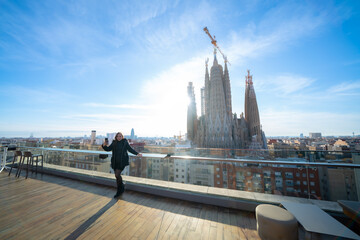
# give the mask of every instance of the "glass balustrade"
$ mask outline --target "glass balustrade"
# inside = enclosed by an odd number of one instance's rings
[[[360,152],[322,151],[281,151],[263,150],[259,151],[218,149],[186,149],[193,152],[193,156],[187,156],[181,149],[180,153],[171,148],[152,148],[156,153],[143,153],[143,157],[130,156],[129,166],[124,169],[123,174],[135,177],[187,184],[213,187],[268,194],[333,201],[342,200],[359,201],[360,167]],[[58,169],[64,171],[73,171],[87,174],[91,176],[98,176],[100,172],[104,176],[113,177],[113,171],[110,166],[111,152],[67,149],[29,147],[21,146],[17,150],[29,150],[34,154],[44,154],[44,167]],[[8,151],[7,163],[8,167],[12,162],[13,151]]]

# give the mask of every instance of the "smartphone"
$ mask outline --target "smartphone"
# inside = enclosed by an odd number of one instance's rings
[[[108,138],[105,138],[105,142],[108,142]]]

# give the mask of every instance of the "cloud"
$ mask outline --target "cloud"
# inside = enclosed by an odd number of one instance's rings
[[[360,122],[360,115],[355,113],[348,114],[329,112],[320,112],[298,111],[280,111],[276,109],[269,108],[261,111],[261,118],[262,128],[267,136],[298,136],[302,133],[306,134],[309,132],[320,132],[324,135],[350,135],[354,132],[360,132],[360,128],[354,128],[354,126],[358,126],[358,122]]]
[[[278,51],[306,36],[317,34],[317,31],[323,26],[328,23],[329,17],[327,13],[328,9],[318,12],[313,9],[302,6],[290,4],[284,4],[267,12],[259,23],[251,22],[243,29],[239,31],[232,31],[230,34],[230,43],[224,47],[226,53],[228,53],[229,59],[233,63],[241,64],[245,58],[256,58],[269,53]]]
[[[88,107],[111,108],[131,109],[152,109],[156,106],[145,105],[127,104],[122,104],[114,105],[110,104],[92,103],[84,103],[83,105]]]
[[[18,86],[14,85],[12,86],[4,87],[0,88],[0,96],[2,95],[7,97],[8,99],[13,98],[14,98],[18,99],[20,95],[22,97],[21,98],[27,100],[22,103],[38,103],[36,102],[45,103],[54,103],[63,102],[65,98],[66,99],[69,100],[74,98],[75,96],[66,92],[56,90],[52,88],[45,87],[40,89],[38,88],[36,89],[22,86]]]
[[[344,82],[334,86],[328,89],[327,92],[332,95],[334,94],[341,95],[360,95],[360,91],[359,93],[360,87],[360,80],[353,82]]]
[[[152,109],[148,121],[144,124],[141,132],[145,132],[149,133],[154,129],[158,130],[159,135],[167,136],[177,134],[181,131],[184,133],[186,128],[186,115],[188,102],[187,91],[188,82],[193,82],[196,88],[198,89],[203,86],[205,67],[204,58],[196,57],[174,66],[169,69],[158,74],[154,77],[146,80],[141,90],[141,97],[147,104],[156,106],[156,108]],[[197,104],[201,103],[200,102],[199,90],[194,90],[197,98]],[[198,104],[198,109],[201,107]]]
[[[105,121],[109,120],[114,121],[120,120],[146,118],[146,117],[139,115],[134,115],[114,114],[74,114],[72,115],[64,115],[63,118],[70,119],[75,119],[89,121]]]
[[[298,93],[303,90],[312,85],[315,81],[314,79],[309,78],[292,74],[288,73],[286,73],[270,78],[265,79],[267,80],[261,80],[257,81],[257,90],[260,91],[268,91],[268,89],[272,89],[272,91],[278,93],[276,94],[281,95],[287,97],[291,94]]]
[[[173,51],[178,49],[182,49],[184,45],[187,46],[192,45],[188,43],[196,40],[196,36],[200,35],[203,27],[207,24],[211,23],[216,10],[209,4],[204,0],[194,7],[188,8],[179,15],[172,16],[164,22],[163,27],[160,28],[156,25],[147,29],[144,29],[144,33],[140,37],[145,39],[145,45],[148,51],[153,52],[165,52]]]
[[[170,9],[177,6],[178,1],[162,1],[152,2],[135,1],[107,2],[107,4],[86,1],[68,2],[57,1],[50,3],[25,2],[21,4],[26,10],[11,1],[2,3],[5,9],[2,13],[0,24],[0,34],[5,37],[0,39],[0,49],[7,54],[1,58],[5,61],[10,59],[42,67],[49,66],[55,67],[59,64],[65,64],[89,62],[89,58],[101,59],[107,56],[113,57],[120,46],[127,44],[133,29],[165,13]],[[142,32],[147,28],[142,28]]]
[[[160,16],[167,12],[170,9],[174,8],[178,5],[179,1],[173,1],[169,0],[169,1],[160,0],[158,1],[145,2],[143,1],[125,1],[120,5],[115,7],[115,11],[111,11],[115,17],[115,27],[118,32],[126,34],[130,34],[133,30],[135,28],[143,25],[151,20]],[[121,12],[121,14],[118,13]]]

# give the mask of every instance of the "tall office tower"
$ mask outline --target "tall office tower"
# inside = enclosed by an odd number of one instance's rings
[[[192,102],[188,107],[188,132],[189,140],[198,147],[221,148],[247,148],[250,146],[261,146],[261,148],[267,148],[266,143],[265,136],[261,129],[260,121],[256,97],[252,81],[252,76],[248,73],[246,82],[245,101],[245,119],[243,112],[238,119],[237,115],[232,113],[232,105],[230,79],[226,60],[224,70],[217,60],[216,53],[214,49],[214,59],[213,64],[210,70],[210,76],[208,69],[208,60],[206,60],[205,69],[205,86],[201,91],[201,101],[202,113],[199,119],[193,114],[195,105],[195,97],[192,98]],[[193,85],[189,82],[188,91],[189,96],[193,96]],[[252,140],[255,134],[256,145]],[[195,124],[196,128],[193,127]]]
[[[95,142],[96,134],[96,130],[92,130],[91,133],[91,139],[90,143],[92,146]]]
[[[197,126],[197,118],[196,107],[194,90],[193,83],[191,82],[189,82],[188,89],[188,97],[190,101],[189,106],[188,104],[187,121],[187,139],[193,141],[194,139]]]
[[[309,138],[321,138],[322,137],[321,133],[309,133]]]
[[[134,128],[132,128],[131,131],[130,139],[135,139]]]

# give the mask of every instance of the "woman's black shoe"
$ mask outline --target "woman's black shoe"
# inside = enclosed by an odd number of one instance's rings
[[[121,183],[120,187],[117,188],[117,192],[114,196],[114,198],[115,198],[119,197],[123,192],[124,194],[125,188],[125,184]]]
[[[122,184],[119,191],[120,191],[120,194],[124,193],[125,189],[125,184],[122,183]]]

